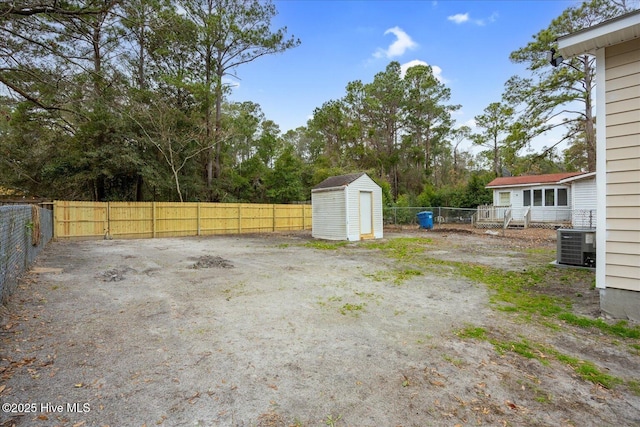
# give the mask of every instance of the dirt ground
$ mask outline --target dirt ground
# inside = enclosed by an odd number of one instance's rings
[[[384,243],[400,237],[426,237],[424,257],[445,262],[398,282],[398,260],[359,242],[323,250],[307,233],[140,240],[115,240],[50,243],[2,312],[0,327],[0,426],[427,426],[640,426],[640,397],[630,389],[640,369],[639,341],[613,337],[593,329],[580,329],[555,320],[556,328],[497,309],[490,300],[492,291],[484,284],[460,277],[447,261],[484,264],[508,272],[547,264],[555,258],[555,231],[543,230],[509,230],[506,234],[467,229],[441,228],[431,231],[411,229],[386,230]],[[461,337],[456,333],[469,325],[480,327],[507,341],[527,339],[557,349],[560,353],[595,364],[601,370],[626,382],[609,389],[580,378],[574,369],[552,357],[527,358],[513,351],[498,352],[492,342]],[[576,314],[599,317],[597,293],[590,280],[548,290],[571,299]]]

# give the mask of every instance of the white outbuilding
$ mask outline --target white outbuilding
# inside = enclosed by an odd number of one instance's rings
[[[383,238],[383,232],[382,189],[365,173],[350,174],[330,177],[326,179],[312,189],[312,237],[321,239],[357,241],[363,239]]]

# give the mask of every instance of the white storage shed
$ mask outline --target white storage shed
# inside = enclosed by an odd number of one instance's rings
[[[365,173],[351,174],[331,177],[326,179],[312,189],[312,237],[321,239],[357,241],[363,239],[383,238],[382,189]]]

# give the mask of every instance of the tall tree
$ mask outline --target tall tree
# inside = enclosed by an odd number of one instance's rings
[[[588,171],[594,171],[596,166],[596,144],[593,93],[595,85],[595,57],[588,55],[582,55],[567,60],[559,66],[554,68],[549,64],[548,53],[553,49],[557,49],[557,37],[570,34],[621,14],[625,9],[612,0],[590,0],[578,6],[568,8],[545,29],[536,34],[528,45],[511,53],[510,57],[513,62],[526,64],[532,75],[530,78],[513,77],[508,81],[506,94],[511,102],[526,105],[522,120],[527,131],[529,140],[536,136],[558,127],[564,128],[564,135],[555,145],[565,142],[575,142],[577,134],[584,137],[584,154]]]
[[[408,69],[404,78],[406,86],[406,121],[405,130],[414,146],[421,147],[422,155],[421,164],[426,176],[431,175],[433,164],[432,159],[434,151],[440,149],[439,145],[443,144],[452,126],[451,113],[461,107],[457,105],[446,105],[450,98],[450,90],[435,77],[430,66],[420,65]]]
[[[365,85],[367,118],[369,130],[367,136],[371,142],[373,148],[378,155],[378,161],[380,169],[380,176],[387,178],[391,185],[393,197],[397,197],[399,193],[399,182],[400,176],[398,167],[400,155],[401,129],[404,122],[403,118],[405,98],[400,66],[399,62],[391,62],[386,68],[384,72],[377,73],[374,77],[373,82]]]
[[[248,0],[183,0],[181,4],[190,20],[196,24],[198,31],[195,45],[201,66],[199,75],[200,87],[199,94],[205,121],[206,138],[213,140],[206,167],[207,183],[212,198],[218,198],[214,195],[213,180],[220,177],[222,170],[222,153],[223,149],[222,126],[222,104],[225,87],[223,81],[223,77],[230,75],[240,66],[264,56],[283,52],[298,45],[301,42],[293,37],[287,38],[287,28],[283,27],[275,31],[271,31],[271,21],[277,13],[275,7],[270,1]]]
[[[492,165],[492,169],[496,176],[502,176],[503,162],[503,153],[510,148],[509,143],[514,114],[513,108],[503,103],[493,102],[485,109],[483,114],[479,115],[474,118],[476,125],[482,131],[472,135],[472,139],[475,144],[486,148],[485,155],[490,161]]]

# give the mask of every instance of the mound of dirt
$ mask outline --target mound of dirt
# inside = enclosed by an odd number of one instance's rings
[[[232,268],[235,266],[231,262],[219,256],[215,256],[205,255],[206,256],[199,257],[197,262],[192,266],[193,269],[212,268]]]

